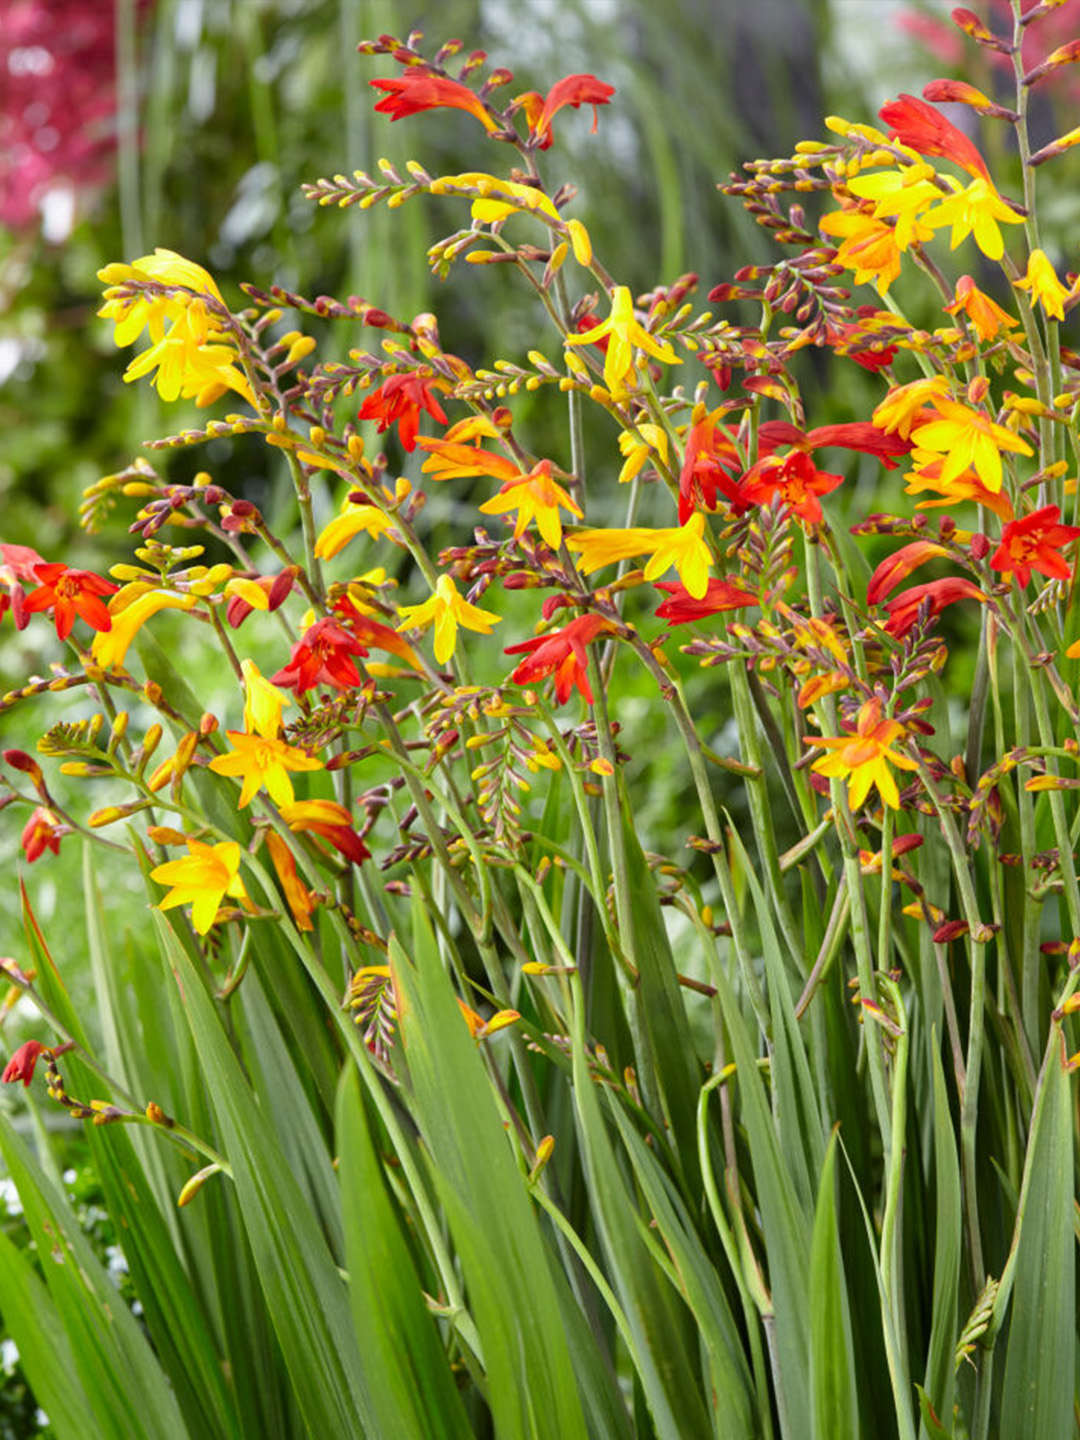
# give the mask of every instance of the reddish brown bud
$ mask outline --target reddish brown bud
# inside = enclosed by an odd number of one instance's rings
[[[992,543],[986,535],[981,533],[977,533],[972,536],[970,544],[970,553],[975,560],[982,560],[986,556],[990,549]]]

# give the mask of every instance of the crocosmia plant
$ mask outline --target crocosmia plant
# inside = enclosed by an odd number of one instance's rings
[[[3,809],[21,843],[25,930],[1,965],[11,999],[38,1019],[7,1061],[0,1141],[37,1253],[0,1236],[0,1306],[37,1399],[60,1440],[497,1437],[501,1440],[1061,1440],[1077,1433],[1077,1102],[1080,990],[1080,648],[1077,276],[1042,221],[1080,124],[1032,150],[1027,115],[1043,84],[1080,58],[1080,38],[1024,59],[1061,4],[1013,2],[993,22],[957,8],[950,40],[991,92],[943,78],[748,164],[719,187],[759,225],[759,257],[728,276],[657,276],[640,292],[591,241],[589,203],[568,181],[559,141],[609,124],[621,97],[595,68],[525,94],[480,52],[386,35],[365,44],[373,112],[423,146],[447,109],[473,133],[477,169],[441,175],[421,159],[311,181],[304,193],[318,207],[424,207],[454,227],[422,254],[395,258],[515,305],[514,354],[460,354],[451,314],[391,314],[375,297],[306,296],[264,281],[231,295],[200,262],[164,247],[108,265],[99,277],[126,381],[207,410],[86,491],[83,525],[124,516],[132,552],[103,575],[14,543],[0,544],[0,625],[38,631],[55,662],[4,697]],[[82,1129],[138,1303],[120,1297],[68,1205],[48,1154],[18,1123],[22,1098]],[[62,934],[37,923],[34,886],[71,851],[81,851],[93,1000],[76,998]],[[212,442],[226,436],[277,478],[259,504],[215,478]]]

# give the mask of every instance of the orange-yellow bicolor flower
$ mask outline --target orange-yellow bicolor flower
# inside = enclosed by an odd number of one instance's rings
[[[124,587],[112,597],[108,607],[113,622],[109,631],[96,634],[91,649],[94,660],[105,669],[121,666],[138,629],[153,615],[165,608],[189,610],[196,604],[198,597],[193,594],[151,589],[147,590],[144,582],[137,581]]]
[[[1060,321],[1064,319],[1064,302],[1072,298],[1075,292],[1068,289],[1058,280],[1055,269],[1042,249],[1034,249],[1030,254],[1025,277],[1013,282],[1014,287],[1030,291],[1032,299],[1041,303],[1047,316]]]
[[[356,503],[347,498],[342,506],[341,513],[326,525],[316,541],[315,556],[322,559],[334,558],[357,534],[366,533],[374,539],[393,529],[392,520],[376,506],[366,502]]]
[[[505,481],[513,481],[522,475],[520,468],[511,460],[488,451],[479,445],[468,444],[460,440],[421,438],[416,442],[430,457],[422,463],[421,470],[436,480],[488,476]]]
[[[290,698],[263,676],[252,659],[244,659],[241,663],[246,695],[244,715],[245,730],[268,739],[278,739],[281,729],[281,716],[283,708],[293,703]]]
[[[173,887],[157,907],[164,910],[192,903],[192,923],[198,934],[204,935],[212,926],[220,906],[226,896],[240,900],[246,900],[246,891],[238,873],[241,857],[241,846],[235,842],[224,842],[212,845],[188,838],[189,856],[159,865],[150,872],[150,878],[159,883]]]
[[[491,634],[493,625],[500,622],[501,616],[470,604],[460,595],[452,578],[443,574],[438,580],[435,592],[428,601],[418,605],[401,607],[399,613],[401,620],[397,630],[422,629],[434,625],[434,652],[437,664],[445,664],[454,652],[459,626],[481,634]]]
[[[665,465],[668,460],[668,437],[662,426],[648,422],[641,422],[632,430],[621,431],[618,439],[619,447],[625,460],[618,477],[619,483],[627,483],[633,480],[653,455],[657,455]]]
[[[621,398],[636,383],[635,350],[641,350],[666,364],[682,364],[669,342],[656,339],[635,317],[631,292],[626,286],[616,286],[612,294],[612,308],[608,319],[580,334],[567,336],[565,342],[569,346],[593,343],[608,337],[604,366],[605,385],[614,397]]]
[[[924,216],[925,223],[933,229],[951,226],[950,248],[955,249],[970,233],[983,254],[993,260],[1000,260],[1004,253],[1004,243],[999,224],[1023,224],[1023,218],[1001,196],[987,179],[977,177],[964,187],[950,177],[946,177],[948,183],[954,187],[954,193],[945,197]]]
[[[579,568],[587,575],[608,564],[642,555],[651,556],[644,572],[645,581],[656,580],[670,569],[675,568],[683,585],[693,599],[701,599],[706,593],[713,554],[704,538],[705,516],[697,511],[682,526],[665,528],[593,529],[579,531],[567,540],[568,549],[581,557]]]
[[[854,811],[862,805],[872,787],[876,787],[883,802],[894,809],[899,808],[899,792],[889,768],[890,764],[907,771],[918,769],[915,761],[891,748],[892,744],[906,735],[905,727],[895,720],[883,718],[879,701],[873,699],[866,702],[859,711],[855,733],[835,738],[809,738],[806,743],[825,748],[829,753],[813,764],[814,771],[827,777],[848,779],[848,807]]]
[[[963,274],[957,282],[954,299],[945,309],[949,313],[956,315],[963,309],[982,342],[992,341],[1002,329],[1016,328],[1020,322],[977,287],[971,276]]]
[[[932,401],[938,417],[918,426],[913,432],[912,438],[917,448],[938,453],[943,460],[939,481],[944,486],[970,468],[974,468],[980,480],[992,492],[1000,492],[1003,481],[1001,450],[1029,456],[1033,453],[1031,447],[1007,428],[993,422],[985,412],[974,410],[950,399],[935,396]]]
[[[914,242],[922,242],[932,238],[932,231],[922,219],[925,213],[943,194],[934,181],[935,172],[932,166],[922,163],[849,178],[846,187],[859,198],[874,201],[874,219],[894,221],[895,244],[903,252]]]
[[[276,833],[269,831],[266,836],[266,843],[276,874],[281,885],[294,922],[298,931],[310,931],[314,928],[311,916],[315,908],[316,898],[299,877],[295,859],[286,842]]]
[[[940,508],[967,501],[982,505],[1005,521],[1013,519],[1014,510],[1005,491],[993,492],[986,487],[973,469],[968,469],[944,483],[940,478],[944,462],[942,457],[929,451],[916,450],[911,453],[916,468],[906,474],[905,493],[911,495],[934,494],[941,498],[920,500],[916,505],[916,509]]]
[[[551,461],[544,459],[530,472],[504,483],[498,495],[479,506],[480,512],[486,514],[504,514],[516,508],[518,513],[514,529],[514,538],[518,539],[534,518],[542,539],[554,549],[558,549],[562,538],[561,507],[577,518],[583,518],[583,512],[571,496],[551,478]]]
[[[852,206],[825,215],[818,225],[825,234],[840,240],[836,258],[837,263],[853,271],[856,285],[873,281],[880,295],[885,296],[891,284],[899,275],[901,266],[901,252],[893,226],[858,207]]]
[[[110,264],[97,273],[106,286],[105,303],[98,315],[114,321],[117,346],[128,346],[148,327],[151,347],[129,364],[123,379],[128,382],[156,370],[153,382],[165,401],[194,397],[198,405],[210,404],[229,388],[254,404],[249,382],[237,363],[240,355],[200,296],[224,305],[221,293],[207,270],[172,251],[158,248],[152,256],[141,257],[132,264]],[[125,294],[122,287],[133,282],[154,282],[195,292],[189,295],[178,291],[170,295],[146,293]]]
[[[240,776],[244,779],[238,807],[243,809],[264,786],[276,804],[292,804],[295,795],[289,772],[313,771],[324,768],[322,761],[279,739],[228,730],[227,735],[233,752],[213,758],[209,768],[216,773],[228,776]]]
[[[901,439],[908,440],[914,427],[925,421],[924,408],[937,397],[949,397],[949,383],[942,375],[917,380],[902,386],[893,387],[873,411],[873,425],[887,434],[896,433]]]

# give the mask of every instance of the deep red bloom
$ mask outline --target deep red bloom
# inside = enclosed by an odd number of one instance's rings
[[[709,579],[704,597],[694,599],[681,582],[655,582],[657,588],[667,593],[670,598],[664,601],[655,612],[657,618],[667,619],[669,626],[697,621],[714,614],[758,604],[758,596],[728,581],[714,577]]]
[[[1080,535],[1080,527],[1059,524],[1060,510],[1052,504],[1009,522],[1003,528],[1001,542],[989,561],[992,568],[1015,575],[1020,586],[1025,587],[1029,582],[1032,569],[1051,578],[1068,580],[1074,572],[1059,551],[1061,547],[1073,543]]]
[[[22,833],[21,842],[28,863],[34,863],[47,849],[58,855],[62,836],[68,831],[61,828],[61,823],[56,815],[45,807],[39,806],[34,809]]]
[[[734,505],[738,514],[747,508],[735,479],[741,466],[738,450],[726,429],[707,415],[691,425],[687,434],[683,466],[680,473],[678,515],[680,525],[685,524],[698,507],[712,511],[716,509],[718,488]]]
[[[518,664],[510,678],[514,684],[525,685],[554,672],[556,700],[560,704],[566,703],[575,687],[589,705],[593,703],[593,696],[587,677],[588,660],[585,648],[598,634],[613,629],[611,622],[596,614],[586,614],[572,621],[562,629],[546,636],[538,636],[505,649],[506,654],[527,653],[527,658]]]
[[[0,1079],[5,1084],[13,1083],[21,1080],[26,1088],[31,1082],[39,1056],[50,1048],[36,1040],[29,1040],[17,1049],[8,1062]]]
[[[436,383],[432,377],[414,373],[391,376],[365,399],[359,411],[359,420],[379,420],[378,433],[384,433],[395,420],[398,425],[398,435],[403,448],[409,452],[415,450],[421,410],[425,411],[441,424],[446,424],[448,419],[434,395]]]
[[[70,634],[76,617],[83,618],[95,631],[108,632],[113,622],[107,608],[100,597],[116,593],[119,586],[89,571],[69,569],[64,563],[40,563],[34,567],[35,578],[41,583],[25,599],[25,611],[31,613],[52,610],[58,637],[64,641]]]
[[[293,647],[289,663],[271,677],[271,683],[293,689],[298,697],[316,685],[327,684],[339,689],[347,689],[360,685],[360,676],[350,655],[366,656],[369,652],[356,637],[334,620],[325,617],[316,621]]]
[[[901,94],[897,100],[888,102],[879,112],[879,117],[892,131],[890,138],[910,147],[922,155],[949,159],[974,176],[990,181],[989,171],[978,149],[969,138],[926,101],[908,94]]]
[[[883,628],[891,635],[898,638],[906,634],[916,622],[921,607],[928,602],[930,618],[936,617],[944,607],[966,598],[985,601],[985,595],[971,582],[958,577],[947,577],[914,587],[900,593],[886,604],[888,618]]]
[[[16,628],[22,631],[29,622],[29,615],[26,609],[24,583],[34,583],[34,566],[46,563],[43,557],[30,547],[18,545],[0,544],[0,587],[5,587],[0,593],[0,620],[10,606]]]
[[[388,114],[393,121],[433,108],[454,108],[470,112],[491,132],[500,128],[497,122],[491,117],[475,92],[464,84],[433,73],[428,66],[418,65],[410,68],[399,78],[373,79],[368,83],[373,87],[387,92],[375,106],[376,112]]]
[[[817,470],[809,455],[801,451],[795,451],[785,457],[770,455],[760,461],[743,476],[741,484],[744,496],[750,503],[765,506],[778,494],[793,513],[810,524],[820,523],[824,518],[818,496],[830,493],[843,483],[843,476]]]
[[[592,133],[596,133],[598,122],[597,106],[608,104],[615,91],[613,86],[599,80],[591,74],[575,74],[558,81],[543,99],[537,92],[529,92],[519,98],[527,118],[531,135],[538,140],[540,150],[549,148],[553,140],[552,122],[556,112],[568,105],[578,109],[583,103],[593,105],[593,118]]]

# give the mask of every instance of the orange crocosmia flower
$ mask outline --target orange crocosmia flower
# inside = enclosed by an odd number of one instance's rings
[[[351,862],[359,864],[370,857],[370,852],[353,826],[350,811],[338,802],[322,799],[286,803],[279,807],[281,816],[290,830],[296,833],[311,832],[326,840]]]
[[[266,834],[266,842],[273,865],[297,930],[303,932],[313,930],[312,916],[316,903],[316,898],[299,877],[294,856],[285,841],[278,835],[271,831]]]
[[[896,469],[896,457],[909,453],[912,447],[906,439],[886,433],[875,424],[868,422],[850,422],[821,426],[805,431],[787,421],[766,421],[760,425],[758,432],[759,456],[770,455],[783,444],[810,454],[818,449],[833,447],[848,449],[876,456],[887,469]]]
[[[45,807],[38,806],[32,812],[22,832],[21,845],[28,863],[34,863],[48,849],[54,854],[58,854],[62,837],[69,832],[54,813]]]
[[[489,113],[477,94],[466,85],[435,73],[429,67],[418,65],[407,70],[401,77],[369,80],[371,87],[387,92],[374,106],[376,112],[389,115],[392,122],[433,108],[454,108],[473,114],[489,132],[500,131],[502,127]]]
[[[422,665],[415,651],[394,629],[361,612],[350,595],[346,593],[334,600],[331,607],[344,626],[353,633],[365,651],[369,648],[381,649],[395,655],[416,670],[423,670]]]
[[[25,599],[25,610],[29,613],[52,609],[58,639],[65,640],[71,632],[76,617],[81,618],[97,632],[111,630],[112,618],[100,597],[115,594],[120,587],[92,572],[70,569],[64,563],[46,563],[35,566],[34,573],[40,584]]]
[[[227,731],[227,737],[232,747],[232,753],[216,756],[208,767],[217,774],[243,777],[243,783],[238,808],[244,808],[264,786],[276,804],[288,804],[293,802],[295,795],[289,772],[313,771],[324,768],[322,761],[281,740],[237,731]]]
[[[1073,568],[1059,552],[1061,548],[1080,539],[1080,527],[1060,524],[1060,509],[1055,505],[1050,505],[1008,522],[1003,528],[1001,542],[989,561],[991,567],[1006,573],[1012,573],[1021,587],[1027,587],[1033,570],[1049,577],[1064,580],[1072,579]]]
[[[887,618],[883,628],[895,638],[900,638],[912,628],[923,611],[929,619],[936,617],[944,607],[964,599],[973,599],[985,604],[985,595],[970,581],[953,576],[912,587],[895,596],[886,603]]]
[[[824,517],[818,497],[834,490],[843,482],[843,476],[817,470],[809,456],[801,451],[795,451],[785,457],[771,455],[760,461],[747,472],[741,483],[743,495],[750,503],[765,506],[778,495],[791,512],[809,524],[820,524]]]
[[[409,373],[390,376],[375,390],[366,397],[358,413],[359,420],[378,419],[378,433],[384,433],[396,420],[400,442],[405,451],[412,452],[416,446],[421,411],[425,411],[440,424],[447,424],[448,418],[435,397],[435,391],[446,388],[445,382],[435,380],[432,376],[419,373]]]
[[[829,778],[848,779],[848,806],[853,812],[863,804],[871,788],[876,787],[883,802],[896,810],[899,806],[899,793],[889,768],[890,764],[907,771],[918,769],[915,761],[891,748],[893,743],[906,737],[905,727],[897,721],[883,717],[880,701],[873,699],[866,702],[859,711],[855,733],[835,738],[807,738],[806,743],[827,749],[829,753],[813,764],[812,770]]]
[[[892,131],[890,138],[924,155],[939,157],[951,160],[972,175],[990,181],[989,171],[978,149],[968,137],[925,100],[903,93],[896,100],[888,102],[879,112],[879,117]]]
[[[1033,301],[1039,300],[1047,316],[1059,320],[1064,320],[1064,303],[1075,298],[1075,290],[1071,291],[1061,284],[1051,263],[1042,249],[1035,249],[1030,253],[1025,278],[1013,281],[1015,288],[1029,290]]]
[[[928,491],[940,497],[935,499],[922,499],[916,505],[916,509],[942,508],[966,501],[972,501],[986,507],[1003,521],[1012,520],[1014,513],[1012,505],[1005,491],[992,492],[982,483],[974,470],[970,469],[944,484],[939,477],[945,460],[929,451],[917,452],[912,454],[918,468],[906,474],[905,493],[911,495],[925,495]]]
[[[241,859],[241,846],[235,842],[222,842],[212,846],[193,839],[187,839],[189,856],[161,864],[150,872],[150,878],[157,883],[173,887],[157,907],[164,910],[192,903],[192,924],[198,934],[205,935],[213,925],[219,909],[226,896],[243,901],[248,898],[238,872]]]
[[[669,626],[694,622],[725,611],[743,608],[760,603],[757,596],[726,580],[714,577],[709,580],[704,596],[697,598],[692,597],[686,587],[678,582],[656,582],[656,588],[670,596],[655,610],[656,617],[667,620]]]
[[[993,341],[1002,329],[1015,328],[1021,323],[977,287],[971,276],[963,274],[957,282],[953,301],[945,307],[946,312],[955,315],[963,310],[983,342]]]
[[[435,480],[487,476],[511,483],[524,477],[517,464],[505,457],[494,454],[479,446],[447,439],[443,440],[420,437],[417,443],[430,457],[423,462],[421,469]]]
[[[593,106],[593,122],[590,133],[596,133],[598,122],[597,106],[608,104],[615,91],[613,86],[599,80],[591,74],[574,74],[559,81],[550,89],[546,97],[542,97],[536,92],[528,92],[516,98],[525,113],[531,137],[543,151],[548,149],[553,142],[552,120],[559,110],[568,105],[578,109],[583,103]]]
[[[914,427],[933,417],[925,407],[937,396],[947,397],[950,393],[948,382],[942,375],[917,380],[904,385],[891,388],[885,399],[873,411],[872,420],[875,427],[889,434],[894,433],[904,440],[908,440]]]
[[[551,461],[544,459],[530,472],[504,483],[498,495],[479,506],[480,512],[486,514],[504,514],[516,508],[518,512],[514,528],[514,539],[518,539],[534,518],[543,541],[554,549],[558,548],[562,539],[562,525],[559,513],[560,506],[578,519],[583,518],[583,512],[571,496],[551,478]]]
[[[575,619],[560,630],[548,635],[535,637],[505,649],[506,654],[526,654],[527,658],[519,663],[510,678],[514,684],[525,685],[554,673],[556,701],[561,705],[567,702],[572,690],[576,688],[586,702],[592,704],[594,699],[587,675],[588,659],[585,647],[600,634],[614,630],[611,622],[596,614],[586,614]]]
[[[1001,450],[1028,456],[1033,454],[1031,447],[1010,430],[993,422],[988,415],[943,397],[933,396],[932,401],[937,417],[913,430],[915,448],[934,452],[944,457],[938,483],[944,486],[970,468],[974,468],[981,482],[992,492],[1001,492],[1003,481]]]
[[[926,540],[917,540],[906,545],[887,558],[875,569],[867,588],[867,603],[874,606],[886,598],[907,575],[930,559],[949,555],[949,550],[943,546]]]
[[[835,262],[854,271],[855,284],[860,284],[872,281],[882,296],[886,295],[891,284],[901,273],[901,252],[893,226],[857,206],[846,206],[839,211],[828,213],[819,223],[819,228],[827,235],[841,240]]]
[[[728,430],[715,419],[719,411],[705,412],[702,405],[702,414],[695,410],[686,438],[683,464],[680,472],[678,514],[679,522],[684,525],[697,508],[716,510],[718,487],[732,502],[741,498],[735,489],[735,478],[743,466],[742,458]]]

